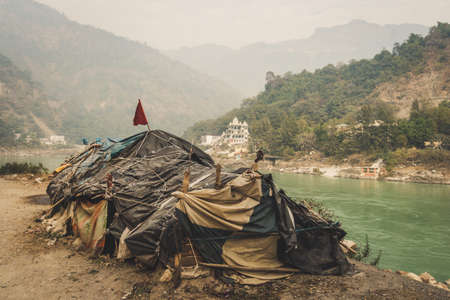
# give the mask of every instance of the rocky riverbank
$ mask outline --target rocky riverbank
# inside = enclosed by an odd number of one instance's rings
[[[356,163],[352,163],[352,159],[347,159],[339,161],[324,158],[310,157],[288,160],[266,160],[259,163],[259,169],[270,171],[276,171],[286,173],[315,175],[321,176],[371,180],[380,180],[400,182],[407,182],[437,184],[450,184],[450,172],[449,168],[431,166],[426,164],[404,165],[399,165],[388,171],[384,163],[381,159],[374,162],[367,162],[361,159]],[[249,158],[242,158],[238,160],[230,158],[213,157],[214,159],[224,166],[231,168],[236,168],[244,166],[251,166],[253,161]]]

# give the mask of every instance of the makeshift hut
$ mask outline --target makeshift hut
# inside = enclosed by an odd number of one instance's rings
[[[91,145],[83,152],[70,158],[55,171],[55,176],[48,186],[47,191],[53,205],[45,220],[49,230],[73,235],[84,248],[98,254],[105,252],[120,258],[133,257],[153,269],[159,262],[172,270],[182,268],[186,243],[195,264],[225,270],[222,275],[240,282],[257,284],[272,279],[281,278],[298,271],[314,274],[344,274],[349,268],[349,264],[341,250],[339,243],[346,233],[337,224],[327,221],[306,207],[293,201],[281,190],[277,189],[270,174],[262,174],[251,168],[224,173],[206,153],[181,138],[160,130],[151,130],[120,140],[109,139],[104,143]]]

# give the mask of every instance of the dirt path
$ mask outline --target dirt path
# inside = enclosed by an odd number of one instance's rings
[[[62,245],[49,247],[43,243],[36,242],[34,235],[25,233],[35,217],[48,206],[32,204],[25,197],[45,193],[44,186],[26,184],[0,179],[0,299],[120,299],[126,291],[129,291],[135,282],[145,279],[146,275],[139,271],[133,266],[124,266],[119,268],[114,266],[106,266],[70,250]]]
[[[69,246],[63,243],[67,240],[62,239],[52,246],[47,245],[48,240],[34,233],[28,233],[30,224],[36,227],[33,220],[49,206],[31,202],[27,197],[44,194],[44,185],[39,186],[0,178],[0,299],[123,299],[128,292],[126,299],[236,299],[240,300],[255,299],[450,299],[450,293],[440,289],[391,273],[380,270],[374,267],[355,262],[355,274],[343,276],[328,276],[296,275],[286,279],[255,287],[225,284],[211,276],[195,280],[183,280],[178,288],[174,289],[172,283],[159,283],[162,271],[142,271],[133,264],[118,263],[111,260],[90,259],[85,255],[71,250]]]

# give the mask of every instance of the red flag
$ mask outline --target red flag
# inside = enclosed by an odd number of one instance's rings
[[[148,125],[148,122],[142,106],[140,99],[138,99],[138,103],[133,121],[134,126],[141,125]]]

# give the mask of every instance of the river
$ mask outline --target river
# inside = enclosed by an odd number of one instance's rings
[[[442,185],[406,183],[397,183],[369,180],[360,180],[280,173],[273,173],[277,186],[284,189],[290,196],[300,198],[311,198],[321,201],[328,209],[332,210],[348,234],[347,238],[363,244],[367,233],[375,257],[379,250],[383,250],[379,267],[413,272],[419,274],[426,271],[433,275],[437,280],[444,281],[450,278],[450,186]]]
[[[435,276],[437,280],[444,281],[450,278],[450,186],[442,185],[406,183],[397,183],[368,180],[358,180],[317,176],[279,173],[273,173],[277,186],[284,189],[291,197],[300,198],[311,198],[323,202],[326,207],[333,211],[337,218],[348,233],[347,238],[363,244],[367,233],[375,257],[379,249],[383,251],[379,267],[413,272],[419,274],[426,271]],[[0,156],[0,165],[11,161],[41,163],[51,171],[61,163],[67,155],[58,154],[54,155],[47,154],[39,156]]]

